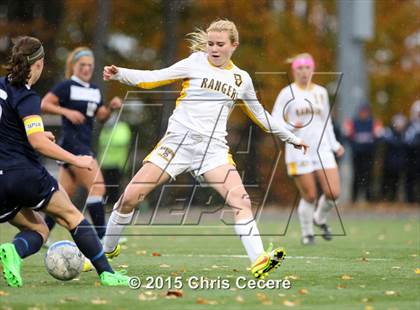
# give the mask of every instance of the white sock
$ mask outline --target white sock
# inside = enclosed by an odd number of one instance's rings
[[[240,238],[246,251],[248,256],[252,263],[259,257],[264,250],[262,241],[255,221],[250,219],[251,220],[240,220],[236,222],[235,227],[235,232]]]
[[[310,203],[303,199],[300,199],[300,201],[298,207],[298,211],[299,219],[301,227],[302,236],[314,235],[313,224],[313,216],[315,207],[315,203]]]
[[[314,214],[314,218],[317,224],[325,224],[327,221],[327,217],[329,212],[335,205],[337,201],[326,199],[325,195],[322,195],[319,200],[318,207]]]
[[[131,223],[134,212],[134,209],[130,214],[125,214],[119,213],[115,208],[118,206],[114,205],[114,211],[112,212],[107,225],[106,232],[104,237],[103,246],[105,252],[110,252],[114,250],[118,243],[122,233],[126,225]]]

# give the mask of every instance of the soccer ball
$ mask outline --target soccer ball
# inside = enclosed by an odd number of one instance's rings
[[[47,270],[50,275],[59,280],[66,281],[73,279],[79,275],[82,271],[85,259],[84,255],[80,251],[77,247],[75,243],[66,240],[56,242],[50,246],[45,256],[44,262]]]

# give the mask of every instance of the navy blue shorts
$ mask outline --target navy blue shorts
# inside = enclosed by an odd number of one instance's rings
[[[59,189],[58,183],[48,172],[43,166],[34,166],[23,169],[0,170],[0,222],[5,222],[13,219],[18,212],[23,208],[27,208],[38,211],[47,206],[54,192]]]
[[[91,150],[90,146],[87,145],[79,142],[75,142],[71,143],[68,141],[62,138],[61,137],[58,143],[62,148],[71,153],[77,156],[84,155],[95,157],[95,153]],[[60,161],[56,161],[58,165],[59,165],[66,169],[70,167],[70,164]]]

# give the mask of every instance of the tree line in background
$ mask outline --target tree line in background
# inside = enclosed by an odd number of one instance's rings
[[[41,39],[46,49],[46,59],[44,75],[36,88],[42,96],[57,82],[64,77],[64,64],[68,52],[80,45],[93,48],[97,55],[97,73],[94,80],[101,84],[101,65],[113,63],[125,67],[147,69],[161,68],[187,56],[189,52],[185,35],[198,27],[204,29],[212,21],[219,18],[229,18],[237,24],[240,35],[240,47],[235,53],[233,60],[238,66],[248,71],[253,77],[262,103],[270,112],[278,93],[292,78],[286,74],[265,74],[261,72],[290,72],[286,59],[300,52],[310,52],[317,62],[317,71],[330,72],[337,71],[336,59],[338,26],[335,1],[310,0],[306,1],[274,0],[241,1],[229,0],[145,0],[139,1],[117,0],[0,0],[0,56],[4,64],[11,45],[11,38],[20,35],[32,35]],[[387,123],[395,112],[408,112],[410,105],[418,96],[419,67],[418,44],[420,35],[418,25],[419,1],[403,1],[375,1],[375,39],[367,44],[366,51],[370,85],[370,102],[377,117]],[[240,150],[250,134],[254,145],[246,156],[238,156],[237,162],[248,171],[246,182],[252,183],[259,182],[267,185],[272,169],[276,162],[273,156],[279,149],[279,144],[271,137],[254,128],[249,132],[250,121],[239,111],[233,111],[229,126],[232,131],[232,141]],[[286,184],[271,194],[274,198],[291,200],[294,190],[284,173],[284,169],[278,169],[274,177],[275,184]],[[160,119],[149,118],[141,125],[154,127],[161,133],[174,106],[174,101],[164,99],[165,105]],[[129,88],[116,83],[108,83],[106,91],[107,97],[123,96]],[[337,76],[332,75],[324,76],[318,75],[314,82],[326,85],[332,93],[337,85]],[[180,90],[180,85],[173,85],[169,89]],[[281,159],[279,167],[284,167]]]

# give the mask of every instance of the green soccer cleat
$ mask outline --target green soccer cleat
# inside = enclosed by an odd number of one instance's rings
[[[270,271],[279,267],[283,261],[286,255],[286,251],[282,248],[277,248],[273,250],[271,243],[268,250],[263,252],[251,266],[251,272],[253,276],[259,279],[264,279],[268,276]]]
[[[100,275],[100,281],[101,285],[106,286],[129,286],[129,283],[130,277],[124,274],[126,273],[122,272],[116,272],[112,273],[108,272],[102,272]]]
[[[118,256],[121,252],[121,248],[120,244],[117,244],[117,245],[113,251],[109,252],[105,252],[106,257],[111,261],[114,258]]]
[[[23,283],[20,273],[21,265],[22,260],[16,250],[14,244],[10,243],[7,243],[0,245],[0,261],[3,267],[3,274],[4,278],[9,286],[14,287],[22,287]]]

